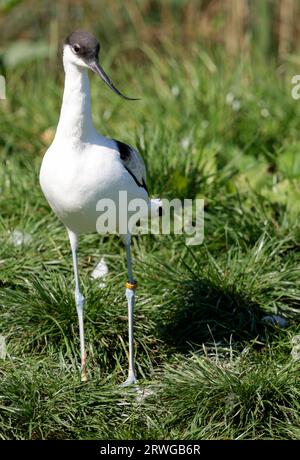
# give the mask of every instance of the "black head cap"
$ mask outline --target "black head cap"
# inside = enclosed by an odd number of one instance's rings
[[[111,90],[121,97],[128,100],[133,100],[125,96],[118,90],[112,81],[105,72],[101,66],[98,61],[98,57],[100,49],[100,45],[97,39],[91,34],[87,32],[81,31],[75,31],[68,36],[64,43],[66,45],[70,45],[72,52],[84,61],[88,68],[101,77],[104,82],[109,86]]]
[[[86,62],[91,62],[97,60],[99,55],[100,45],[97,39],[93,35],[88,32],[82,31],[75,31],[69,35],[66,39],[64,43],[70,46],[75,55],[76,55],[82,59]]]

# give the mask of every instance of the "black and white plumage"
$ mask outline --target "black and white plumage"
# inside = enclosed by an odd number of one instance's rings
[[[138,186],[143,187],[148,193],[148,189],[146,183],[146,171],[145,164],[141,156],[137,150],[127,144],[117,140],[115,140],[118,150],[120,154],[120,157],[125,167],[129,173],[133,178]]]
[[[52,209],[64,224],[68,232],[72,251],[75,281],[75,299],[79,322],[82,381],[87,380],[83,318],[84,310],[84,299],[80,289],[77,261],[77,244],[80,233],[95,232],[98,215],[97,204],[101,199],[110,199],[115,203],[118,212],[119,192],[126,191],[128,202],[138,198],[144,200],[151,211],[151,201],[148,195],[145,165],[139,153],[133,148],[119,141],[109,139],[97,132],[92,121],[88,69],[99,75],[114,92],[125,99],[129,99],[118,90],[99,64],[100,43],[90,34],[82,31],[72,33],[65,41],[63,53],[63,61],[65,73],[65,86],[60,116],[54,140],[44,156],[40,173],[40,185]],[[126,234],[121,235],[126,251],[128,271],[128,281],[126,285],[126,295],[128,303],[129,338],[129,370],[126,385],[136,382],[134,363],[133,340],[133,313],[136,284],[133,277],[130,248],[131,235],[129,229]]]

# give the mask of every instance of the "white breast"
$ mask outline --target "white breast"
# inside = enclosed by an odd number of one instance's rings
[[[142,198],[148,201],[147,193],[142,187],[138,187],[134,180],[126,170],[121,162],[118,151],[106,145],[102,141],[91,144],[83,144],[75,146],[68,143],[60,143],[54,142],[48,150],[43,160],[40,173],[40,183],[45,196],[53,210],[66,226],[77,233],[91,232],[96,231],[96,223],[99,213],[96,209],[97,203],[104,198],[113,200],[118,212],[119,191],[123,190],[127,192],[128,201],[137,198]]]

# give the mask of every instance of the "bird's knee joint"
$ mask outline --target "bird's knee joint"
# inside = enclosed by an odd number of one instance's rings
[[[84,307],[85,298],[84,297],[80,292],[75,292],[75,300],[77,309],[83,309]]]
[[[126,288],[126,297],[128,298],[132,298],[135,294],[135,292],[133,290]]]

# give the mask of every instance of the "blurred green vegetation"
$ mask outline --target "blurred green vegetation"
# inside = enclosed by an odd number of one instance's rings
[[[0,102],[0,335],[4,336],[8,350],[0,355],[0,439],[112,439],[230,439],[298,439],[300,431],[299,390],[299,357],[294,346],[299,340],[300,268],[299,221],[300,192],[299,135],[300,103],[291,97],[291,77],[300,71],[294,38],[297,34],[292,21],[290,37],[271,26],[279,13],[285,26],[289,17],[282,9],[287,2],[154,1],[100,2],[93,1],[41,2],[25,1],[1,1],[1,59],[7,81],[7,99]],[[202,246],[186,247],[184,236],[138,237],[133,240],[134,268],[139,285],[136,309],[136,344],[140,394],[117,388],[126,374],[127,326],[125,298],[122,293],[126,271],[123,247],[117,238],[86,234],[79,243],[80,272],[87,302],[86,321],[89,383],[79,384],[79,348],[70,250],[64,229],[48,207],[37,182],[41,159],[52,139],[58,119],[63,88],[63,73],[59,55],[62,38],[78,26],[93,31],[102,41],[101,63],[120,88],[142,100],[130,104],[116,97],[98,79],[91,77],[92,106],[95,125],[104,135],[137,145],[147,164],[149,189],[152,196],[190,198],[205,197],[205,238]],[[110,269],[105,290],[90,278],[91,270],[104,253]],[[265,322],[264,316],[278,314],[288,322],[286,328]],[[240,27],[252,15],[252,34]],[[21,241],[16,244],[16,232],[21,232]]]
[[[140,44],[161,49],[167,44],[171,44],[176,48],[180,47],[188,57],[190,49],[194,45],[203,47],[207,50],[224,49],[230,58],[257,53],[265,59],[271,56],[282,63],[294,56],[299,50],[300,31],[297,19],[300,12],[300,5],[298,0],[145,0],[116,0],[112,2],[108,0],[87,0],[83,2],[76,0],[53,1],[47,0],[0,0],[0,22],[1,32],[0,52],[9,65],[15,65],[17,61],[46,57],[50,54],[55,61],[55,53],[59,50],[62,39],[72,31],[78,28],[89,30],[99,37],[106,47],[116,48],[121,41],[123,49],[127,50],[127,57],[136,61],[144,61],[139,49]]]

